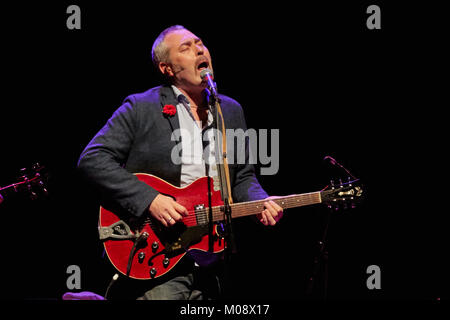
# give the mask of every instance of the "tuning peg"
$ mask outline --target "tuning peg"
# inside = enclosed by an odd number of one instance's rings
[[[335,189],[335,184],[334,180],[330,180],[330,183],[331,189]]]
[[[36,172],[39,172],[45,167],[43,166],[38,162],[36,163],[32,166],[32,170]]]
[[[347,201],[344,201],[343,204],[343,210],[347,210],[348,209],[348,205]]]
[[[24,181],[28,179],[27,173],[27,169],[25,168],[21,168],[20,171],[20,178],[24,180]]]
[[[32,200],[36,200],[37,199],[37,195],[32,189],[32,187],[30,183],[28,183],[27,186],[28,191],[30,195],[30,199]]]
[[[331,203],[333,204],[328,204],[328,206],[327,206],[330,211],[339,211],[339,204],[337,203]]]
[[[38,184],[41,190],[45,196],[48,196],[48,191],[45,186],[43,182],[41,180]]]

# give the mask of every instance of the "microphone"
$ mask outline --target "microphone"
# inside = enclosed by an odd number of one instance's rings
[[[354,175],[349,172],[349,170],[348,170],[338,162],[332,157],[327,155],[328,156],[325,156],[323,160],[325,161],[328,160],[333,166],[337,166],[344,170],[347,174],[353,178],[353,179],[358,180]]]
[[[336,163],[337,163],[335,159],[330,156],[326,155],[328,156],[325,156],[323,160],[326,161],[324,160],[329,160],[332,165],[336,165]]]
[[[218,97],[217,89],[215,84],[213,80],[214,80],[213,72],[210,69],[206,68],[207,69],[203,69],[200,74],[202,80],[206,80],[208,87],[208,88],[211,92],[213,96],[217,99]]]

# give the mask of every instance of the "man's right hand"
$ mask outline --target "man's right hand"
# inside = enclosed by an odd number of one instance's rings
[[[150,213],[154,218],[158,220],[165,226],[170,226],[175,224],[175,223],[188,215],[188,210],[183,206],[177,203],[173,198],[159,194],[154,199],[151,204],[149,208]]]

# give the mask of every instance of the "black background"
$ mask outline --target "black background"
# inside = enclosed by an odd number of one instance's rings
[[[8,299],[59,299],[66,290],[67,266],[77,264],[82,270],[82,288],[102,295],[113,273],[112,267],[102,259],[102,247],[97,235],[98,203],[77,177],[75,167],[81,151],[128,95],[159,85],[159,78],[151,63],[150,52],[153,41],[164,28],[179,23],[203,39],[211,53],[219,91],[242,103],[249,128],[280,129],[280,166],[277,175],[258,177],[268,194],[279,195],[318,191],[343,172],[322,161],[325,155],[331,155],[363,181],[366,195],[363,203],[352,211],[335,213],[332,217],[328,237],[329,265],[328,299],[419,299],[432,300],[449,298],[447,231],[445,223],[447,197],[440,185],[447,179],[445,94],[448,90],[446,72],[448,52],[444,47],[447,35],[443,8],[430,2],[413,4],[409,2],[384,3],[331,1],[327,2],[224,2],[211,6],[208,2],[157,4],[62,2],[58,4],[38,3],[3,7],[2,29],[3,79],[1,122],[0,186],[15,182],[21,169],[40,161],[50,174],[48,185],[50,196],[32,202],[18,197],[8,198],[2,208],[2,297]],[[273,229],[236,221],[238,253],[232,265],[232,297],[266,299],[305,299],[306,278],[312,270],[316,242],[321,238],[327,212],[324,206],[287,210],[281,222]],[[378,3],[382,14],[382,30],[368,30],[366,7]],[[81,7],[81,30],[68,30],[66,9],[72,3]],[[374,264],[381,268],[381,290],[367,290],[367,267]]]

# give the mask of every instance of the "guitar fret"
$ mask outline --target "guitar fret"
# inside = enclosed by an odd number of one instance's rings
[[[321,202],[320,191],[306,194],[293,195],[275,199],[271,199],[280,205],[283,209],[287,209],[319,203]],[[263,211],[264,207],[263,203],[268,200],[256,200],[247,202],[231,204],[232,210],[232,218],[242,217],[257,214]],[[207,224],[209,221],[209,209],[207,207],[202,210],[197,211],[195,215],[198,224]],[[212,208],[212,213],[213,221],[223,221],[225,218],[223,209],[223,205],[221,206],[216,206]]]
[[[320,203],[321,201],[320,192],[314,192],[312,193],[289,196],[272,200],[278,204],[285,209],[308,205]],[[264,209],[263,203],[268,200],[257,200],[248,202],[232,204],[232,218],[246,216],[256,214],[260,212]],[[224,213],[217,209],[221,207],[213,207],[213,221],[219,221],[224,219]]]

